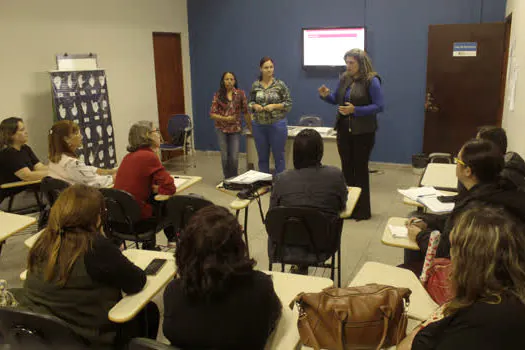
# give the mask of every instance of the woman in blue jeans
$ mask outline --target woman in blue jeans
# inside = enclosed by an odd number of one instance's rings
[[[269,158],[271,149],[275,162],[275,173],[278,174],[285,170],[285,146],[288,134],[287,130],[286,113],[291,110],[292,102],[289,90],[283,81],[274,78],[274,63],[272,59],[268,57],[263,57],[260,62],[260,69],[261,73],[258,80],[253,83],[250,95],[249,107],[254,112],[253,116],[252,131],[258,155],[258,166],[260,172],[270,173]]]
[[[210,117],[215,121],[216,132],[218,139],[221,152],[222,165],[224,178],[234,177],[238,175],[238,159],[241,130],[241,113],[243,113],[248,127],[251,131],[251,117],[248,112],[247,103],[247,99],[244,92],[238,88],[237,82],[234,73],[230,72],[224,72],[221,78],[220,87],[214,96],[210,113]]]

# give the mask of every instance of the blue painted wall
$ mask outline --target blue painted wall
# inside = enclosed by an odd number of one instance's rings
[[[241,88],[248,93],[259,72],[258,63],[262,56],[271,56],[275,62],[276,76],[286,82],[291,91],[294,105],[288,116],[289,124],[295,124],[302,114],[315,114],[321,116],[327,126],[332,126],[335,118],[335,107],[322,102],[317,96],[317,88],[323,83],[332,88],[337,87],[338,73],[308,73],[301,69],[301,27],[343,26],[367,26],[367,50],[372,58],[375,68],[382,76],[387,110],[380,115],[380,126],[371,160],[409,164],[411,155],[422,150],[424,115],[423,111],[426,75],[427,33],[429,24],[474,23],[504,21],[506,0],[267,0],[262,2],[254,0],[188,0],[188,8],[194,121],[196,132],[196,148],[202,150],[218,150],[213,124],[208,115],[213,94],[218,88],[222,71],[231,70],[236,74]]]

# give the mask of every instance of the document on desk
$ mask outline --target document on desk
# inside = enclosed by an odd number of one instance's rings
[[[422,204],[433,212],[436,213],[446,213],[451,212],[454,208],[455,203],[444,203],[440,201],[439,202],[438,196],[432,195],[428,195],[430,196],[422,196],[418,197],[417,201]]]
[[[171,176],[174,178],[174,182],[177,189],[179,188],[189,180],[186,178],[181,178],[177,176],[173,175]]]
[[[433,196],[439,196],[444,195],[439,191],[437,190],[433,187],[413,187],[415,188],[403,189],[398,189],[398,192],[404,196],[412,200],[417,201],[419,197],[435,195]]]
[[[232,183],[241,184],[252,184],[259,181],[272,181],[272,175],[267,173],[260,172],[252,170],[249,170],[249,171],[231,179],[228,179],[228,182]]]
[[[408,238],[408,229],[406,226],[402,226],[388,225],[388,227],[391,233],[394,238]]]

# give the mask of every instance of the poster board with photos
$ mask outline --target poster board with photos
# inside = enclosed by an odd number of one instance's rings
[[[70,120],[78,124],[83,138],[83,146],[78,150],[79,158],[87,164],[100,168],[113,168],[117,166],[114,138],[106,75],[104,70],[98,69],[94,70],[68,71],[51,71],[50,75],[53,92],[53,97],[56,120]]]

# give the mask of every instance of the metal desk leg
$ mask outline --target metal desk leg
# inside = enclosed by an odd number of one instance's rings
[[[245,208],[244,221],[244,234],[246,246],[248,257],[250,254],[249,249],[249,245],[247,232],[248,222],[248,213],[249,205]]]

